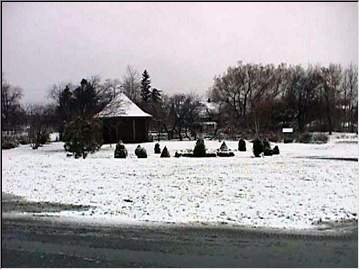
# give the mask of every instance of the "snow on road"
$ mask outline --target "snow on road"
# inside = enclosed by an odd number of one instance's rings
[[[353,161],[311,158],[307,157],[346,158],[358,158],[357,138],[352,140],[343,140],[335,137],[327,144],[318,145],[302,144],[279,144],[280,156],[252,158],[252,145],[247,141],[247,152],[235,152],[235,157],[225,158],[173,158],[176,149],[193,149],[195,142],[160,141],[161,148],[166,145],[172,157],[167,159],[158,157],[153,150],[155,142],[142,144],[148,152],[148,159],[137,159],[134,153],[137,144],[126,144],[129,154],[127,159],[113,159],[114,146],[104,145],[101,150],[84,160],[67,157],[63,149],[63,143],[52,143],[33,151],[28,145],[2,151],[2,191],[22,196],[32,201],[44,201],[91,205],[96,207],[86,212],[60,212],[64,216],[81,216],[103,218],[116,218],[130,222],[152,221],[190,223],[198,222],[215,223],[223,223],[282,228],[311,228],[313,223],[320,219],[324,221],[338,221],[345,219],[357,218],[358,208],[358,163]],[[205,141],[208,150],[219,148],[221,143],[217,141]],[[230,149],[237,149],[237,141],[226,141]]]

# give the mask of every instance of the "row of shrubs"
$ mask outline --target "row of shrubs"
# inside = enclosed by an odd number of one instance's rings
[[[28,136],[2,136],[1,145],[2,149],[9,149],[14,148],[21,144],[22,145],[29,144],[30,142],[30,140]]]
[[[279,132],[268,132],[262,134],[262,137],[264,137],[268,139],[268,141],[273,142],[291,142],[295,141],[301,143],[313,143],[318,144],[327,143],[329,139],[328,135],[324,133],[316,132],[312,132],[294,133],[294,137],[289,139]],[[249,139],[253,137],[253,133],[241,133],[241,138]],[[221,136],[219,137],[222,139],[231,139],[233,138],[228,138]]]
[[[180,152],[176,151],[175,157],[217,157],[215,156],[224,157],[230,157],[234,156],[234,152],[231,151],[227,146],[224,141],[219,148],[216,153],[207,153],[206,150],[205,144],[203,139],[198,139],[194,148],[192,152]],[[253,142],[253,152],[256,157],[260,157],[263,153],[263,155],[268,156],[275,155],[280,153],[277,145],[272,150],[268,140],[261,141],[260,139],[255,139]],[[124,144],[120,141],[116,146],[114,153],[114,158],[125,158],[128,156],[128,152]],[[154,154],[160,154],[160,158],[166,158],[170,157],[169,152],[166,145],[161,152],[160,144],[156,142],[154,149]],[[135,155],[139,158],[147,158],[147,153],[145,148],[138,145],[135,150]],[[243,152],[246,151],[246,144],[244,139],[240,139],[238,145],[238,150]]]
[[[117,143],[114,153],[114,157],[117,158],[125,158],[128,156],[128,152],[124,144],[123,144],[121,140],[119,143]],[[135,150],[135,155],[139,158],[147,158],[147,154],[146,149],[138,145],[136,149]],[[166,146],[165,146],[161,152],[161,157],[167,158],[165,157],[170,157],[170,155]],[[155,153],[160,153],[160,145],[157,143],[155,146]]]
[[[270,143],[267,139],[263,140],[261,140],[258,138],[253,141],[253,152],[255,156],[256,157],[260,157],[261,155],[268,156],[276,155],[281,154],[277,145],[272,149],[271,148]]]
[[[175,157],[185,156],[194,157],[212,157],[216,156],[223,157],[229,157],[234,156],[234,152],[230,151],[225,142],[223,142],[221,146],[218,150],[216,154],[214,153],[206,153],[206,149],[204,141],[205,140],[199,139],[196,143],[195,147],[192,154],[188,153],[183,154],[175,153]],[[263,154],[265,156],[277,155],[281,153],[280,152],[278,146],[276,146],[272,149],[271,149],[269,140],[265,140],[261,141],[260,139],[255,139],[253,142],[253,152],[255,157],[259,157]],[[241,152],[246,152],[246,143],[244,139],[240,139],[238,143],[238,150]]]
[[[9,149],[14,148],[20,145],[24,145],[32,143],[31,144],[31,145],[34,149],[39,147],[40,146],[49,142],[50,140],[49,134],[40,134],[36,140],[32,140],[27,136],[2,136],[1,143],[2,150],[3,149]]]
[[[19,145],[19,141],[16,137],[10,136],[3,136],[1,141],[1,145],[2,149],[9,149],[17,147]]]
[[[316,143],[320,144],[323,143],[327,143],[329,139],[328,135],[323,133],[312,133],[304,132],[306,133],[299,134],[296,141],[300,143]]]

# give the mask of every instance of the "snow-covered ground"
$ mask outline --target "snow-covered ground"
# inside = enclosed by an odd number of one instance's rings
[[[68,217],[81,216],[137,222],[153,221],[157,222],[196,223],[202,222],[220,224],[225,222],[229,224],[273,227],[278,228],[311,228],[313,223],[319,220],[328,221],[357,218],[358,208],[358,162],[346,160],[337,160],[333,158],[358,158],[357,136],[334,134],[328,144],[278,144],[281,155],[261,158],[253,158],[251,143],[247,142],[247,152],[235,152],[235,157],[197,158],[177,158],[173,157],[176,150],[193,148],[196,142],[160,141],[161,148],[166,145],[172,157],[162,158],[153,151],[155,142],[141,144],[148,152],[148,159],[137,159],[134,153],[137,144],[126,144],[129,154],[127,159],[113,159],[114,146],[104,145],[99,152],[88,156],[86,160],[66,157],[62,143],[52,143],[33,151],[28,145],[2,151],[2,191],[22,196],[29,200],[90,205],[96,207],[86,212],[64,211],[59,214]],[[216,149],[220,147],[221,141],[205,141],[207,149]],[[237,141],[225,141],[230,148],[237,150]]]

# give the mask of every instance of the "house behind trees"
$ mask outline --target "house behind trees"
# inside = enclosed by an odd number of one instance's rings
[[[219,104],[212,102],[209,100],[207,101],[200,101],[200,108],[198,122],[197,120],[194,124],[195,130],[199,133],[212,137],[216,135],[216,132],[218,127],[217,116],[219,112]]]

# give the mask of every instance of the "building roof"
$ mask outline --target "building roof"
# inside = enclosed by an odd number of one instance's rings
[[[152,117],[151,115],[143,111],[133,102],[123,93],[119,93],[110,103],[106,105],[104,109],[96,115],[96,117],[101,118],[123,117]]]
[[[201,105],[202,105],[199,113],[200,117],[207,117],[210,115],[208,114],[218,113],[219,111],[219,105],[215,103],[211,102],[204,101],[200,101]]]
[[[210,111],[213,111],[218,112],[219,108],[219,105],[217,103],[205,101],[201,101],[200,103],[205,106],[206,109]]]

